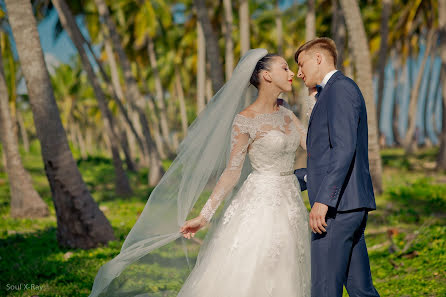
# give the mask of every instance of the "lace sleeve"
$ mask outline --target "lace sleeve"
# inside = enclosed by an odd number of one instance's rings
[[[292,111],[290,111],[291,117],[292,118],[295,125],[301,136],[300,139],[300,144],[303,149],[306,150],[306,145],[307,129],[295,115]]]
[[[316,100],[315,96],[311,95],[307,96],[306,97],[307,112],[306,116],[307,114],[308,119],[310,118],[313,108],[316,102]]]
[[[200,213],[207,221],[210,221],[216,210],[226,196],[234,187],[238,182],[249,145],[252,141],[249,135],[248,128],[240,121],[237,115],[232,126],[231,141],[231,150],[228,164],[220,177],[210,197],[202,209]]]

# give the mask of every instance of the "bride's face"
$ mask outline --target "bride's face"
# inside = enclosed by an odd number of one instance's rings
[[[270,65],[269,75],[269,79],[272,84],[277,87],[283,92],[288,92],[292,90],[292,81],[295,74],[290,70],[288,65],[284,58],[278,56],[273,58]]]

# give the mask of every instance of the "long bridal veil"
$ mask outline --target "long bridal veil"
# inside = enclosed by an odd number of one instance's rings
[[[177,157],[151,194],[140,216],[126,238],[119,254],[99,269],[94,282],[90,297],[101,296],[175,296],[196,260],[196,255],[198,248],[202,251],[206,249],[213,230],[219,219],[218,213],[214,217],[202,245],[183,239],[179,231],[199,197],[208,189],[212,189],[225,168],[230,152],[231,128],[234,117],[255,99],[256,89],[250,85],[249,80],[257,62],[268,53],[265,49],[254,49],[249,51],[241,58],[230,79],[214,96],[190,127],[187,135],[180,145]],[[233,192],[237,191],[251,170],[248,159],[246,158],[240,179]],[[229,194],[225,201],[230,201],[233,195]]]

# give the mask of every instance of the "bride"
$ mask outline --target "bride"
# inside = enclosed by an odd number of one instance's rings
[[[269,54],[263,49],[250,50],[242,57],[231,78],[214,97],[190,128],[187,136],[181,145],[177,157],[149,198],[143,212],[127,237],[119,255],[99,269],[90,296],[167,296],[152,294],[140,289],[139,294],[117,293],[110,284],[132,263],[143,262],[148,253],[182,236],[189,239],[199,230],[211,222],[211,227],[201,248],[195,265],[178,293],[180,297],[219,296],[261,297],[265,296],[310,297],[310,232],[308,224],[308,212],[302,200],[300,186],[293,172],[296,150],[300,144],[305,150],[306,130],[293,112],[277,104],[277,98],[281,92],[290,92],[294,75],[283,58],[274,54]],[[211,177],[219,177],[211,194],[198,216],[185,222],[185,219]],[[246,96],[254,90],[247,90],[251,84],[259,91],[253,103],[246,106]],[[223,200],[227,202],[222,212],[216,211]]]

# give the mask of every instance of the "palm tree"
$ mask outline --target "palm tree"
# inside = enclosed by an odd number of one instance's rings
[[[306,41],[313,40],[316,36],[316,25],[315,4],[315,0],[308,0],[307,3],[308,10],[307,13],[305,20],[305,33]]]
[[[142,155],[143,163],[148,164],[149,162],[148,158],[149,153],[143,141],[144,136],[140,135],[136,129],[134,124],[131,119],[129,114],[129,110],[125,107],[123,102],[125,98],[123,89],[122,89],[119,77],[119,71],[118,66],[115,59],[112,46],[110,39],[104,38],[105,50],[107,56],[107,60],[110,67],[111,79],[111,92],[119,109],[121,112],[126,125],[125,127],[126,131],[125,133],[127,137],[133,137],[132,145],[136,141]],[[105,72],[106,71],[101,71],[102,75],[108,86],[110,82],[110,80]],[[125,147],[123,147],[124,154],[126,155],[126,161],[128,164],[127,157],[128,153]],[[101,61],[97,60],[97,64],[101,66]],[[121,142],[121,144],[125,146],[125,143]]]
[[[175,67],[175,89],[178,97],[180,109],[181,120],[183,135],[184,138],[186,135],[188,126],[187,115],[185,99],[183,88],[181,81],[181,74],[178,68],[179,67]]]
[[[222,65],[220,57],[220,52],[218,44],[218,38],[215,32],[209,19],[208,12],[204,0],[194,0],[194,4],[197,14],[197,18],[202,26],[203,33],[205,38],[206,50],[206,54],[211,68],[210,75],[212,83],[213,92],[217,92],[224,84],[224,74]]]
[[[37,29],[37,26],[30,1],[24,0],[5,0],[9,21],[13,34],[22,70],[26,83],[37,134],[41,144],[41,150],[45,169],[51,189],[56,212],[58,227],[57,237],[60,245],[75,248],[92,248],[114,239],[113,231],[110,224],[91,196],[84,182],[71,153],[62,124],[45,63]]]
[[[446,81],[446,0],[439,0],[438,11],[438,20],[440,40],[440,55],[442,60],[441,77],[440,81]],[[442,91],[442,107],[443,111],[442,124],[442,130],[440,136],[440,148],[437,159],[437,168],[444,170],[446,170],[446,87],[443,86]]]
[[[23,144],[22,142],[25,152],[29,153],[29,138],[28,134],[24,121],[23,116],[21,112],[17,107],[16,109],[16,113],[15,115],[20,132],[21,137]]]
[[[382,193],[382,166],[379,145],[378,146],[377,124],[376,109],[374,101],[373,89],[372,72],[370,53],[368,46],[367,38],[357,1],[353,0],[340,0],[346,23],[350,45],[352,49],[358,85],[363,93],[367,108],[368,128],[369,153],[370,169],[375,192]]]
[[[233,21],[232,2],[231,0],[223,0],[224,12],[224,17],[225,39],[225,66],[226,80],[229,80],[232,74],[233,69],[234,65],[234,55],[233,51],[234,45],[232,37],[233,26],[232,25]]]
[[[149,1],[145,0],[138,8],[135,12],[134,21],[127,24],[133,26],[133,33],[135,40],[133,48],[137,50],[146,47],[152,74],[155,85],[155,104],[157,109],[152,116],[157,117],[157,125],[153,128],[161,131],[165,144],[161,144],[162,147],[167,146],[169,153],[173,152],[172,141],[170,134],[168,123],[164,92],[158,65],[158,59],[154,40],[159,40],[157,33],[161,26],[168,27],[170,26],[171,17],[165,17],[165,12],[169,9],[163,0]],[[99,13],[112,37],[116,48],[119,40],[119,47],[123,50],[120,34],[113,38],[114,34],[118,34],[117,29],[104,0],[95,0],[96,4],[99,9]],[[161,17],[158,17],[155,10],[155,3],[159,9]],[[120,53],[120,49],[116,49],[120,58],[123,51]],[[160,146],[159,142],[157,145]]]
[[[342,9],[339,5],[337,0],[332,0],[332,6],[333,14],[331,26],[331,35],[336,45],[338,53],[337,65],[337,69],[344,71],[343,63],[344,59],[344,53],[346,34],[345,23],[342,11]]]
[[[205,99],[206,77],[206,44],[204,35],[203,31],[203,27],[200,21],[197,19],[197,115],[204,109],[205,105]]]
[[[126,151],[124,142],[128,144],[128,137],[133,137],[132,145],[137,141],[143,160],[147,156],[144,144],[141,137],[136,130],[130,118],[128,110],[123,103],[125,100],[124,92],[121,86],[119,74],[118,66],[115,59],[112,46],[110,39],[105,38],[104,43],[105,47],[105,51],[107,56],[108,65],[110,66],[111,82],[115,95],[116,93],[115,100],[123,116],[123,118],[126,124],[124,133],[124,129],[121,133],[126,135],[126,139],[120,142],[124,145],[123,150],[126,156],[126,162],[129,164],[127,160],[127,156],[130,152]]]
[[[276,0],[275,3],[275,21],[276,25],[277,45],[277,51],[279,55],[283,55],[283,29],[282,16],[279,5],[279,0]]]
[[[108,106],[106,97],[100,85],[91,63],[83,46],[83,37],[72,14],[64,0],[53,0],[53,3],[58,13],[62,25],[69,35],[79,54],[83,65],[94,91],[101,113],[104,123],[105,132],[110,143],[110,148],[112,153],[112,157],[115,170],[115,181],[117,194],[123,196],[130,196],[132,192],[127,175],[124,170],[122,162],[120,158],[119,149],[120,145],[119,140],[116,123]]]
[[[249,5],[248,0],[240,0],[239,13],[240,35],[241,51],[241,55],[244,55],[250,48],[250,22]]]
[[[159,153],[155,145],[149,129],[147,117],[144,113],[145,105],[145,100],[139,89],[135,78],[131,70],[130,62],[125,52],[121,43],[121,38],[114,22],[110,15],[108,8],[103,0],[95,0],[100,15],[103,21],[106,34],[105,38],[111,39],[113,47],[119,58],[120,65],[123,71],[125,83],[126,83],[125,94],[135,112],[137,112],[146,143],[147,149],[149,153],[150,166],[151,166],[148,179],[149,185],[157,185],[163,174]],[[164,135],[167,140],[169,135],[167,124],[167,119],[165,113],[164,103],[162,99],[159,103],[162,109],[161,116],[161,121],[165,124],[161,124],[162,130],[166,134]]]
[[[19,64],[14,57],[14,54],[9,45],[10,41],[8,34],[1,34],[2,57],[5,62],[3,65],[3,69],[7,87],[7,92],[9,96],[9,105],[11,109],[10,117],[13,123],[17,123],[17,125],[13,125],[14,131],[17,135],[18,139],[18,130],[20,134],[25,152],[29,153],[29,140],[23,117],[20,108],[19,102],[24,102],[26,98],[17,95],[17,83],[22,77],[19,70]],[[7,29],[8,25],[5,19],[5,14],[0,8],[0,14],[3,17],[0,20]]]
[[[416,128],[416,117],[419,94],[421,84],[423,77],[425,67],[432,49],[435,43],[436,37],[436,32],[435,28],[431,28],[428,33],[422,62],[416,78],[415,83],[411,91],[410,101],[409,108],[409,119],[408,128],[405,136],[403,141],[403,145],[407,153],[414,153],[417,144],[414,136]]]
[[[14,124],[10,113],[8,92],[5,77],[3,70],[2,53],[2,46],[0,49],[0,140],[3,145],[3,151],[6,158],[6,170],[10,186],[11,200],[11,206],[10,213],[12,217],[34,218],[48,216],[49,214],[48,207],[34,188],[32,184],[31,175],[24,169],[19,152],[19,145],[13,128]],[[5,41],[3,37],[4,33],[0,33],[3,45]]]
[[[384,90],[385,69],[387,58],[388,38],[389,22],[389,18],[391,13],[392,3],[390,0],[383,0],[382,7],[380,31],[380,48],[378,58],[379,59],[378,66],[378,94],[377,98],[378,102],[377,107],[377,111],[378,129],[380,125],[382,105]]]
[[[169,150],[173,150],[172,146],[172,142],[170,137],[170,133],[168,125],[167,112],[165,104],[164,91],[162,86],[161,79],[159,72],[157,58],[155,50],[155,45],[152,37],[148,34],[147,40],[148,46],[147,46],[150,64],[151,64],[152,71],[155,82],[155,90],[157,107],[159,108],[159,114],[161,130],[163,137],[169,148]],[[103,0],[96,0],[101,1]]]

